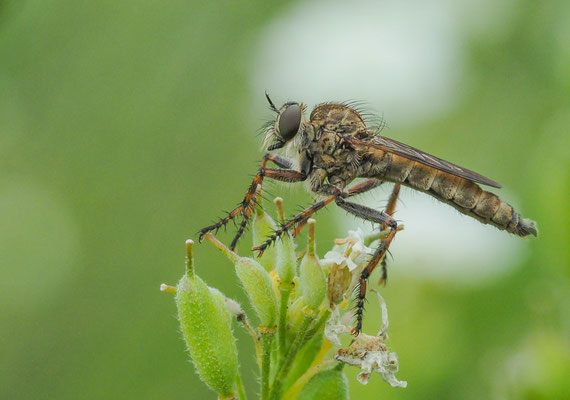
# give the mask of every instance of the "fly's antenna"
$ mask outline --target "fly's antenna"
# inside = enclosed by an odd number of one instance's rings
[[[265,92],[265,94],[266,98],[270,105],[270,109],[278,113],[279,112],[278,110],[270,98],[267,92]]]

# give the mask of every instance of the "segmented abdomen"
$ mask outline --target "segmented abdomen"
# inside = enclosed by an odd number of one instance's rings
[[[503,201],[495,194],[485,191],[477,184],[471,181],[436,169],[391,153],[384,153],[379,163],[374,163],[377,167],[375,172],[370,175],[383,180],[397,182],[429,194],[441,201],[451,205],[461,212],[482,222],[521,236],[525,236],[529,234],[537,235],[536,223],[529,219],[524,219],[507,203]]]

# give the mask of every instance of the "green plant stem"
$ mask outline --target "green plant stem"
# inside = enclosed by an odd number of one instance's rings
[[[282,400],[294,400],[300,392],[303,386],[317,373],[323,369],[337,362],[336,360],[327,360],[315,365],[306,371],[288,390]]]
[[[325,309],[321,314],[319,318],[314,325],[307,333],[305,337],[305,342],[309,340],[318,332],[319,332],[330,316],[331,312],[327,309]]]
[[[239,399],[242,400],[247,400],[247,398],[243,384],[241,377],[242,376],[238,373],[236,377],[236,387],[238,394]]]
[[[286,353],[286,324],[287,311],[290,294],[290,288],[280,288],[280,309],[279,313],[278,334],[279,356],[282,360]]]
[[[292,364],[298,352],[304,343],[305,343],[310,324],[315,320],[312,316],[305,316],[302,326],[284,358],[282,358],[277,370],[270,393],[269,400],[276,400],[280,399],[284,388],[283,386],[285,383]]]
[[[271,332],[267,332],[261,333],[261,366],[261,400],[267,400],[269,393],[269,380],[271,368],[271,359],[272,343],[274,336],[275,332],[273,331]]]

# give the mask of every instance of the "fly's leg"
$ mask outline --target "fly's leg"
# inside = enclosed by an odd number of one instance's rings
[[[253,179],[245,196],[240,205],[233,210],[225,217],[216,223],[200,230],[199,240],[202,241],[205,234],[214,230],[217,231],[239,215],[243,213],[245,221],[240,224],[240,232],[232,242],[232,248],[235,248],[235,245],[241,236],[254,208],[255,202],[255,195],[258,185],[262,185],[264,177],[268,177],[274,179],[287,182],[296,182],[304,180],[307,177],[303,173],[290,169],[293,165],[293,161],[275,154],[266,153],[263,158],[258,172]],[[284,169],[267,169],[266,165],[269,160]],[[245,224],[245,227],[241,228]]]
[[[360,182],[350,187],[347,191],[348,195],[347,197],[352,197],[361,194],[378,187],[384,183],[384,181],[372,178],[373,179],[368,179]]]
[[[396,183],[390,196],[386,208],[385,212],[389,215],[392,216],[395,210],[396,204],[399,196],[400,188],[400,184]]]
[[[258,257],[260,257],[266,249],[269,246],[283,234],[296,225],[294,235],[298,234],[308,219],[318,211],[334,201],[338,203],[344,198],[354,196],[360,194],[377,187],[383,182],[376,179],[368,179],[353,186],[344,192],[339,188],[333,185],[324,185],[320,188],[319,193],[330,195],[322,200],[315,203],[300,213],[284,224],[278,229],[264,242],[260,245],[256,246],[251,250],[258,251]],[[355,204],[346,202],[343,201],[343,204]],[[355,205],[361,207],[363,206]]]
[[[243,218],[241,222],[237,232],[232,241],[229,247],[231,250],[235,252],[237,247],[237,243],[241,237],[244,233],[254,209],[257,201],[254,198],[244,210],[243,214]],[[261,192],[261,185],[258,185],[257,192]]]
[[[299,182],[307,179],[305,174],[294,170],[284,169],[265,169],[260,169],[261,176],[289,183]],[[230,250],[235,251],[238,241],[244,233],[254,209],[255,209],[256,201],[254,197],[253,197],[248,206],[245,207],[243,214],[243,218],[239,228],[235,236],[230,245]],[[256,189],[261,190],[261,182]]]
[[[362,328],[362,324],[367,285],[367,281],[373,271],[384,257],[398,229],[398,224],[391,216],[384,212],[373,209],[359,204],[348,202],[339,197],[336,202],[338,206],[354,215],[369,221],[381,224],[381,226],[386,226],[390,231],[387,237],[381,242],[366,266],[363,270],[359,279],[357,294],[357,301],[355,308],[356,325],[351,332],[354,336],[358,336]]]
[[[337,205],[341,208],[350,213],[361,218],[374,223],[378,223],[386,226],[391,229],[397,229],[397,225],[395,220],[391,216],[384,212],[365,206],[355,203],[346,201],[341,197],[337,197],[335,200]]]
[[[358,285],[357,300],[355,307],[356,326],[351,330],[351,334],[357,337],[362,328],[362,324],[365,298],[366,296],[367,280],[375,268],[385,255],[397,231],[397,223],[392,218],[390,225],[389,223],[390,232],[386,238],[380,244],[364,269],[361,274]]]
[[[395,184],[392,192],[389,198],[385,213],[392,216],[395,210],[396,205],[400,190],[400,184]],[[387,274],[387,260],[385,256],[381,262],[382,272],[381,276],[378,280],[377,284],[381,284],[385,287],[387,280],[388,275]],[[382,230],[389,228],[384,224],[380,226],[381,231]]]
[[[346,192],[345,196],[350,197],[358,195],[378,187],[384,182],[377,179],[371,178],[358,183],[350,187]],[[293,232],[293,237],[297,236],[303,228],[307,222],[307,218],[296,225],[296,226]]]
[[[294,226],[307,220],[315,213],[329,204],[344,193],[339,189],[334,187],[332,187],[337,190],[333,190],[334,194],[330,195],[324,199],[315,203],[285,223],[271,235],[266,241],[259,245],[252,248],[253,251],[258,251],[258,257],[260,257],[267,248],[269,246],[282,235]]]

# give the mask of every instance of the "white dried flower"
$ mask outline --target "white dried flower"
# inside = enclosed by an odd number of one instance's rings
[[[226,297],[225,300],[225,304],[227,309],[230,313],[232,315],[239,319],[240,317],[245,316],[245,314],[239,303],[234,300],[230,298]]]
[[[361,371],[357,378],[360,383],[367,384],[370,375],[372,371],[379,373],[385,381],[393,387],[406,387],[408,382],[399,380],[394,376],[399,367],[397,354],[388,350],[384,342],[388,338],[387,331],[389,324],[387,306],[382,296],[377,291],[373,290],[378,296],[382,314],[382,325],[377,336],[371,336],[361,333],[359,335],[347,349],[339,349],[334,358],[339,361],[355,366],[360,367]],[[332,339],[339,337],[334,335],[342,332],[342,318],[338,316],[338,310],[337,315],[333,314],[329,320],[325,329],[325,335],[327,335],[327,327]],[[336,344],[328,336],[326,336],[328,340]]]
[[[401,387],[405,388],[408,382],[398,380],[395,375],[399,368],[397,354],[389,351],[384,343],[382,337],[372,336],[361,333],[347,349],[339,349],[335,357],[336,360],[347,363],[347,364],[360,367],[361,371],[358,376],[359,383],[366,384],[372,371],[379,373],[385,381],[393,387]]]
[[[330,342],[338,346],[342,346],[338,335],[345,333],[350,333],[350,326],[348,326],[345,320],[348,313],[346,313],[342,318],[340,315],[339,309],[335,308],[332,312],[330,317],[327,321],[325,325],[324,334],[326,339]]]
[[[371,289],[372,292],[376,293],[379,300],[379,303],[381,308],[381,312],[382,324],[377,336],[382,338],[384,341],[389,338],[388,337],[387,330],[389,326],[388,313],[387,309],[387,305],[384,299],[379,292],[374,289]]]

